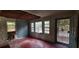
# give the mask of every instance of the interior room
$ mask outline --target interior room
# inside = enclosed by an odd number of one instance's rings
[[[77,10],[0,10],[0,48],[78,48],[79,46],[79,30],[78,32],[79,28],[79,11]]]

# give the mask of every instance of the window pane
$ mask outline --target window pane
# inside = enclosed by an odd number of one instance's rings
[[[7,25],[7,30],[8,32],[15,31],[15,22],[9,22],[8,20]]]
[[[49,29],[45,29],[45,31],[49,31]]]
[[[49,34],[49,31],[45,31],[46,34]]]
[[[34,32],[34,23],[31,23],[31,32]]]
[[[49,24],[49,21],[45,21],[45,24]]]
[[[49,27],[49,24],[45,24],[45,27]]]
[[[42,22],[41,21],[39,22],[35,22],[35,32],[40,33],[42,33]]]
[[[38,22],[35,22],[35,32],[38,32]]]
[[[50,31],[49,27],[50,29],[50,21],[45,21],[44,24],[44,33],[49,34],[49,29]]]
[[[34,27],[34,23],[31,23],[31,27]]]
[[[49,30],[49,27],[45,27],[45,30]]]

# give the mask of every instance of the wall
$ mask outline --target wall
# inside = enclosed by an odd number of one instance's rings
[[[77,46],[79,49],[79,14],[78,16],[78,24],[77,35]]]
[[[6,22],[6,18],[2,17],[0,17],[0,47],[5,45],[8,44],[7,41],[7,29]]]
[[[26,20],[16,20],[16,32],[15,39],[19,39],[24,38],[28,36],[28,25],[26,24],[28,24]]]
[[[39,19],[31,20],[30,21],[30,22],[43,21],[44,23],[45,20],[49,20],[50,22],[50,34],[44,34],[44,30],[42,34],[36,33],[32,33],[31,30],[29,35],[33,37],[41,39],[47,41],[52,42],[56,42],[56,19],[61,18],[65,18],[69,17],[73,15],[73,11],[72,13],[70,12],[71,13],[67,12],[69,13],[65,12],[66,13],[62,12],[64,13],[58,13],[57,15],[57,13],[54,15],[44,17]],[[30,23],[29,26],[30,29],[32,29],[30,27]],[[44,26],[44,25],[43,24],[43,26]]]
[[[76,48],[77,46],[77,36],[78,24],[78,16],[79,15],[75,14],[71,17],[70,16],[71,21],[70,22],[70,33],[69,46],[71,48]]]
[[[77,40],[76,36],[77,38],[76,34],[77,30],[76,32],[78,23],[76,22],[78,22],[77,19],[78,21],[77,14],[74,13],[76,12],[69,12],[63,13],[65,12],[61,13],[49,16],[42,18],[34,20],[29,21],[32,22],[38,21],[42,20],[40,21],[50,20],[51,24],[50,22],[50,33],[51,34],[47,35],[43,33],[42,34],[36,33],[32,33],[30,30],[30,36],[41,39],[47,41],[55,43],[56,41],[56,21],[57,19],[66,18],[70,18],[71,19],[71,23],[70,28],[71,26],[70,30],[70,34],[71,32],[70,37],[70,41],[69,39],[70,44],[67,46],[72,47],[77,47],[77,45],[76,38]],[[29,25],[29,27],[30,27],[30,26]]]

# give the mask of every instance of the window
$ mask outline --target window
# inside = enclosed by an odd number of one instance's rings
[[[38,33],[42,33],[42,22],[41,21],[39,22],[35,22],[35,32]]]
[[[7,31],[10,32],[15,31],[15,22],[12,22],[8,21],[7,24]]]
[[[50,30],[49,27],[50,29],[50,21],[45,21],[44,24],[44,33],[49,34]]]
[[[69,40],[70,30],[70,19],[60,19],[58,20],[57,21],[57,42],[66,43],[64,44],[69,44]]]
[[[31,32],[34,32],[34,23],[31,23]]]

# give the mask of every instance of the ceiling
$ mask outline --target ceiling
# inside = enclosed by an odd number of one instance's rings
[[[41,17],[45,17],[51,15],[58,13],[65,12],[70,12],[72,10],[23,10],[23,11],[36,15]]]
[[[73,13],[75,11],[71,10],[0,10],[0,16],[2,16],[10,18],[20,19],[24,19],[28,20],[37,19],[41,17],[45,17],[51,15],[56,15],[60,14],[58,15],[65,13]],[[79,11],[76,12],[79,13]]]
[[[0,10],[0,16],[1,16],[9,18],[22,19],[31,20],[29,19],[33,20],[31,19],[36,19],[40,18],[40,17],[33,14],[30,14],[30,13],[19,10]]]

